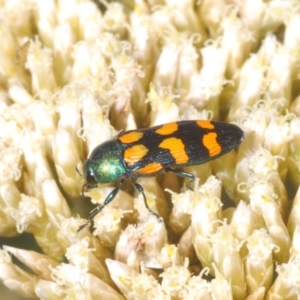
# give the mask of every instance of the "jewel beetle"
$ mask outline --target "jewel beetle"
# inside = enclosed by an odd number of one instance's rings
[[[82,188],[82,196],[84,196],[84,189],[96,187],[98,183],[109,183],[121,180],[118,184],[107,197],[102,205],[93,210],[85,224],[79,227],[79,231],[92,221],[95,216],[107,205],[113,200],[122,186],[126,178],[130,179],[133,185],[138,192],[142,193],[146,208],[159,219],[159,215],[152,211],[148,206],[142,186],[136,182],[138,177],[154,176],[163,172],[171,172],[182,177],[189,178],[188,188],[195,178],[193,174],[182,171],[182,167],[201,164],[221,156],[238,146],[244,138],[244,133],[238,126],[224,122],[199,120],[190,120],[188,121],[179,121],[143,129],[133,130],[122,132],[114,138],[99,145],[93,150],[88,158],[83,164],[83,175],[85,182]]]

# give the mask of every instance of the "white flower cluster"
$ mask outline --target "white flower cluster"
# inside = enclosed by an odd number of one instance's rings
[[[300,299],[300,48],[300,0],[241,1],[217,0],[128,0],[124,1],[60,0],[0,0],[0,246],[0,294],[4,286],[13,292],[30,299],[115,299],[208,299],[289,300]],[[237,149],[213,161],[184,169],[197,177],[192,190],[186,189],[182,179],[170,172],[155,177],[139,178],[138,182],[143,186],[149,207],[161,216],[165,222],[159,222],[145,207],[142,197],[135,194],[130,184],[94,219],[93,235],[88,228],[77,232],[84,220],[74,216],[87,215],[92,206],[81,195],[83,180],[76,170],[96,146],[114,137],[119,131],[152,126],[183,119],[212,119],[235,123],[245,131],[245,139]],[[102,205],[115,184],[100,184],[95,188],[85,192],[94,204]],[[3,238],[18,236],[25,232],[33,236],[42,253],[32,244],[13,246],[4,245]],[[9,255],[16,257],[26,268],[20,267]]]

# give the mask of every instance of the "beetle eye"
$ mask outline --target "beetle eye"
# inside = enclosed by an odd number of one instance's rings
[[[87,160],[83,163],[83,174],[85,181],[85,185],[86,187],[93,186],[97,185],[97,182],[95,178],[93,173],[90,168],[90,162],[91,161]]]
[[[86,182],[88,186],[93,186],[97,184],[97,182],[93,174],[92,174],[90,170],[89,169],[85,175]]]

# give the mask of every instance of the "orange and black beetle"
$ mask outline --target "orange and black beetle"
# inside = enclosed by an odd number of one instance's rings
[[[188,166],[201,164],[216,158],[224,154],[238,146],[244,138],[244,133],[239,127],[228,123],[213,121],[195,120],[193,121],[179,121],[161,125],[145,129],[132,130],[121,133],[113,139],[101,144],[94,149],[87,160],[83,163],[83,174],[85,181],[82,191],[83,196],[83,189],[95,187],[99,183],[109,183],[120,179],[120,183],[115,188],[107,197],[103,205],[93,211],[86,223],[79,228],[79,231],[86,226],[108,203],[112,201],[120,189],[124,182],[125,178],[130,178],[136,190],[143,194],[145,205],[150,212],[159,218],[159,216],[148,207],[145,195],[142,186],[136,182],[136,178],[144,176],[154,176],[162,172],[171,172],[190,179],[189,185],[194,179],[194,175],[177,169]]]

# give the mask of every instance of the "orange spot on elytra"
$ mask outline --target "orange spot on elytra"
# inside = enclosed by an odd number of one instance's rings
[[[147,165],[142,168],[135,171],[135,173],[136,173],[140,175],[149,175],[154,174],[158,172],[163,169],[163,166],[159,163],[154,162]]]
[[[127,144],[135,142],[141,139],[143,135],[143,132],[137,131],[131,131],[133,132],[126,133],[123,135],[117,138],[122,142],[122,143]]]
[[[218,155],[221,151],[222,149],[220,145],[217,141],[217,133],[213,132],[210,133],[206,134],[205,134],[202,141],[204,146],[206,147],[209,152],[209,156],[212,157]]]
[[[197,125],[202,128],[205,129],[214,129],[214,125],[211,123],[213,122],[202,120],[198,121],[197,120]]]
[[[155,131],[157,134],[164,135],[168,135],[173,133],[177,131],[178,130],[178,126],[177,122],[172,122],[174,123],[165,124],[160,128]]]
[[[147,154],[149,150],[143,145],[141,144],[140,144],[127,148],[124,152],[124,160],[127,164],[131,166],[137,163]]]
[[[168,139],[164,139],[159,145],[160,148],[167,149],[169,150],[177,165],[178,164],[184,164],[188,162],[189,158],[185,151],[185,148],[183,143],[181,139],[177,138],[166,138]]]

